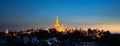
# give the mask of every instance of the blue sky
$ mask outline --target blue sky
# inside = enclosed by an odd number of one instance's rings
[[[52,27],[53,23],[54,24],[56,16],[60,17],[59,18],[60,23],[62,24],[62,23],[70,27],[80,27],[84,29],[85,28],[98,28],[106,30],[111,30],[113,32],[120,32],[120,23],[119,25],[120,21],[120,1],[118,0],[0,0],[0,29],[3,30],[4,30],[5,27],[9,27],[12,30],[11,28],[18,29],[22,27],[22,26],[25,27],[27,26],[27,28],[39,28],[43,27],[48,28]],[[113,29],[108,29],[111,28],[112,28],[113,26]]]

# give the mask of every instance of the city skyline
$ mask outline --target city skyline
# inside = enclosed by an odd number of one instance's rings
[[[77,1],[79,0],[73,0],[75,1],[71,0],[67,1],[68,0],[16,0],[18,1],[14,0],[10,0],[12,1],[6,0],[1,0],[0,3],[0,30],[3,31],[4,31],[6,27],[11,30],[15,30],[19,31],[23,26],[25,29],[29,29],[34,28],[34,29],[41,28],[53,28],[55,22],[56,16],[59,16],[59,20],[62,25],[62,22],[65,26],[65,28],[80,28],[85,29],[90,28],[104,30],[109,30],[111,32],[120,32],[120,17],[119,19],[120,15],[120,1],[118,0],[81,0]]]

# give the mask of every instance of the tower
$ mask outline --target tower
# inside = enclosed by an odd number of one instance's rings
[[[61,31],[60,25],[59,24],[58,17],[57,15],[56,20],[54,27],[57,31]]]
[[[5,33],[6,34],[8,34],[9,33],[8,28],[6,28]]]
[[[7,27],[5,30],[5,31],[4,35],[7,36],[9,36],[9,32]]]
[[[65,31],[64,26],[62,23],[61,31]]]

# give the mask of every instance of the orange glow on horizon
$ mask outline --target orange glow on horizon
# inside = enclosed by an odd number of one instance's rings
[[[94,25],[84,26],[85,25],[81,26],[80,27],[80,23],[78,26],[67,26],[65,26],[70,28],[64,28],[67,29],[75,29],[75,27],[78,29],[80,29],[80,28],[87,31],[88,28],[101,30],[107,31],[107,30],[113,33],[120,33],[120,24],[102,24],[104,25],[100,24],[102,25],[96,25],[98,24]]]
[[[110,25],[103,27],[103,29],[108,30],[112,32],[120,32],[120,24],[114,24]]]

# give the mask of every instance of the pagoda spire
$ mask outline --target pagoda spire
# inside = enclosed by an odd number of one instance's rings
[[[56,18],[56,24],[59,24],[58,15]]]
[[[5,30],[5,34],[8,34],[9,32],[7,27]]]
[[[64,26],[62,23],[61,31],[65,32],[63,31],[65,31]]]
[[[57,15],[56,20],[54,27],[57,31],[61,31],[60,25],[59,24],[58,17]]]

